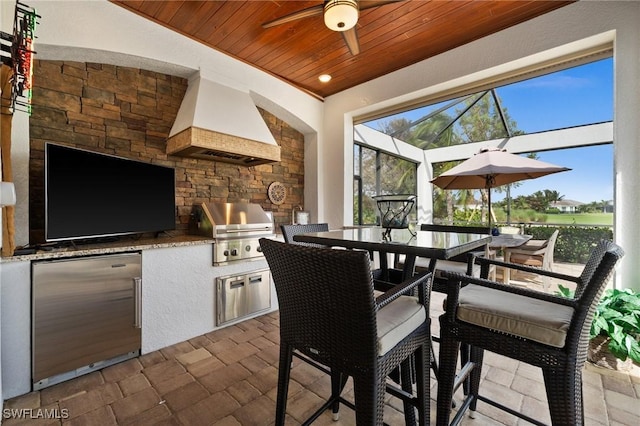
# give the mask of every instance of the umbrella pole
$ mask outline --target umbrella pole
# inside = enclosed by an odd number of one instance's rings
[[[492,226],[491,222],[492,218],[491,211],[491,187],[489,187],[487,188],[488,194],[488,224],[490,232],[492,232]]]

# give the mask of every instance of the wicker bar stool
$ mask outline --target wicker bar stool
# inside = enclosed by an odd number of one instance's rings
[[[480,268],[474,262],[476,256],[491,256],[490,250],[486,247],[482,252],[465,253],[448,260],[440,260],[424,258],[417,258],[415,264],[415,269],[416,273],[433,270],[433,278],[432,291],[446,293],[448,279],[442,272],[458,272],[472,275],[479,276],[480,272]],[[473,234],[481,234],[490,235],[492,230],[488,227],[474,226],[461,226],[434,224],[421,224],[420,229],[422,231],[447,232]],[[432,354],[431,367],[438,378],[438,364],[432,348]],[[404,265],[404,259],[400,255],[396,264],[396,268],[402,269]],[[432,342],[440,342],[439,336],[432,336]],[[462,353],[462,362],[466,362],[465,353]],[[491,271],[495,271],[494,267]]]
[[[332,408],[336,418],[340,402],[355,410],[357,426],[383,425],[385,390],[404,401],[406,423],[414,422],[416,407],[419,425],[427,425],[429,420],[429,384],[430,334],[429,303],[431,274],[427,273],[412,278],[378,297],[374,296],[373,278],[368,254],[364,251],[338,250],[287,244],[263,238],[260,243],[272,273],[280,310],[280,355],[275,425],[284,425],[291,365],[294,349],[330,369],[332,380],[331,396],[304,424],[310,424],[328,408]],[[347,376],[353,377],[355,404],[345,399],[341,395]],[[400,366],[401,389],[388,383],[387,376]],[[414,288],[418,290],[418,298],[402,295]],[[416,391],[414,396],[412,376],[415,367]]]
[[[285,242],[291,244],[303,245],[312,246],[317,246],[309,243],[294,242],[293,237],[296,235],[304,233],[321,232],[329,231],[328,223],[314,223],[310,224],[290,225],[281,225],[281,229]]]
[[[538,421],[479,394],[480,381],[484,349],[542,368],[551,420],[554,425],[584,425],[584,414],[582,392],[582,371],[586,358],[590,327],[596,306],[605,287],[612,275],[616,264],[623,255],[623,249],[609,241],[602,241],[593,250],[581,276],[575,277],[489,259],[478,259],[481,265],[481,276],[487,277],[489,264],[530,272],[576,283],[575,297],[570,299],[455,273],[446,273],[450,277],[446,303],[446,312],[440,316],[440,374],[438,378],[438,395],[437,426],[449,425],[452,396],[456,388],[462,383],[469,385],[469,392],[451,424],[459,424],[467,408],[474,412],[478,401],[483,401],[534,424],[544,425]],[[456,376],[457,357],[461,344],[469,359]]]
[[[310,243],[306,243],[294,241],[294,236],[305,233],[312,233],[329,231],[329,227],[328,223],[311,223],[313,224],[293,225],[281,225],[281,229],[285,242],[291,244],[302,245],[312,247],[325,247],[321,245]],[[399,277],[402,271],[395,271],[393,276],[397,280],[381,281],[382,270],[375,270],[374,274],[376,290],[387,290],[393,287],[393,283],[402,281]],[[370,259],[374,260],[374,252],[369,252]]]

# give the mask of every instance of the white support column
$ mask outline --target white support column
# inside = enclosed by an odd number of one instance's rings
[[[624,31],[617,32],[614,47],[615,90],[614,97],[614,192],[615,211],[614,216],[614,239],[625,251],[625,256],[622,260],[614,284],[616,288],[630,288],[640,292],[640,221],[637,216],[640,205],[640,182],[638,166],[640,162],[640,79],[640,51],[638,44],[640,37],[640,28],[637,24]],[[638,13],[635,15],[640,16],[640,5],[636,4]]]

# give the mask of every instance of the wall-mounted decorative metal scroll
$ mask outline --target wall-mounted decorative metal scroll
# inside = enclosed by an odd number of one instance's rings
[[[32,7],[16,1],[13,34],[1,32],[0,37],[0,56],[3,65],[11,67],[13,71],[11,93],[2,95],[2,106],[7,107],[14,111],[23,111],[31,114],[31,102],[32,74],[34,49],[35,29],[39,16]]]

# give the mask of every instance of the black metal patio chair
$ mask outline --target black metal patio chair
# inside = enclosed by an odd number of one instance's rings
[[[356,425],[367,426],[383,424],[385,390],[403,399],[407,424],[414,422],[417,407],[419,425],[427,425],[429,420],[429,384],[430,332],[429,303],[431,274],[427,273],[412,278],[377,297],[374,296],[374,286],[369,256],[365,251],[328,249],[287,244],[263,238],[260,243],[272,273],[280,309],[280,354],[275,425],[284,425],[293,350],[297,350],[331,370],[331,397],[304,424],[310,424],[331,406],[337,415],[340,402],[356,410]],[[348,376],[353,377],[355,405],[340,396]],[[400,366],[401,388],[391,385],[386,377]],[[402,295],[415,287],[418,291],[418,297]],[[417,391],[413,395],[412,382],[415,377]]]
[[[446,273],[449,278],[445,313],[440,316],[440,369],[438,379],[437,426],[450,425],[452,395],[461,383],[469,385],[469,391],[451,424],[459,424],[467,408],[474,412],[478,401],[482,401],[539,426],[543,423],[479,394],[484,349],[523,362],[542,368],[551,420],[554,425],[582,425],[584,421],[582,390],[582,371],[586,358],[590,327],[597,303],[619,260],[623,255],[623,249],[609,241],[602,241],[593,250],[580,276],[576,277],[483,258],[476,259],[481,265],[481,276],[486,277],[490,264],[534,273],[576,283],[575,297],[571,299],[455,273]],[[463,353],[467,351],[468,360],[457,374],[457,356],[462,344]]]

